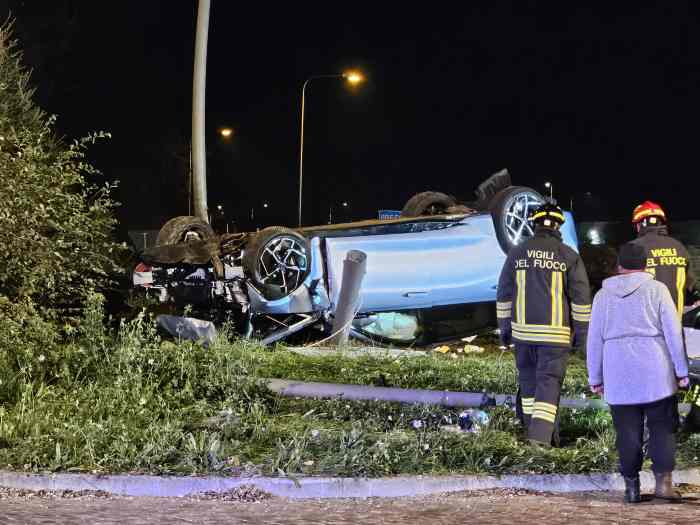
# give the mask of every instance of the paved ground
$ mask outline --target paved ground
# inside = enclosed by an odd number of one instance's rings
[[[5,524],[237,524],[343,524],[358,523],[363,525],[412,523],[421,525],[444,524],[479,524],[544,523],[548,525],[571,523],[625,523],[684,524],[700,523],[700,490],[694,489],[684,504],[668,504],[651,501],[632,506],[620,504],[620,493],[593,493],[562,495],[537,494],[508,490],[486,491],[433,497],[361,500],[322,500],[290,501],[273,498],[255,502],[212,500],[110,497],[106,495],[82,495],[70,494],[66,497],[39,495],[0,489],[0,523]],[[229,499],[241,499],[239,493]],[[242,498],[255,499],[260,494]]]

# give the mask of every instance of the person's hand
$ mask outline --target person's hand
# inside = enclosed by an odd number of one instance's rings
[[[689,385],[689,379],[688,377],[684,377],[682,378],[677,378],[677,381],[678,387],[683,389],[688,387]]]
[[[604,388],[603,384],[598,384],[600,385],[590,385],[590,389],[594,394],[603,395],[604,393]]]

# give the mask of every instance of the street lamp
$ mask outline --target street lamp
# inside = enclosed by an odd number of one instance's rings
[[[298,215],[298,224],[300,228],[302,224],[302,205],[303,183],[303,157],[304,135],[305,105],[305,91],[308,84],[311,80],[323,78],[342,78],[352,85],[356,85],[364,81],[364,77],[361,72],[355,70],[351,70],[338,74],[316,75],[308,78],[304,83],[302,89],[301,112],[300,148],[299,165],[299,182]]]
[[[553,198],[553,187],[552,183],[548,181],[549,182],[545,182],[544,187],[549,189],[550,191],[550,199]]]
[[[333,205],[329,206],[329,219],[328,224],[332,224],[333,219],[332,216],[332,211]],[[343,201],[340,205],[341,207],[346,209],[347,212],[348,203],[347,201]],[[347,217],[345,217],[345,220],[347,220]]]
[[[250,211],[250,217],[251,221],[254,221],[255,214],[254,216],[255,207],[253,206]],[[269,207],[269,203],[265,202],[263,204],[262,202],[262,207],[266,209]]]
[[[234,130],[232,128],[228,127],[223,127],[219,129],[219,134],[220,134],[222,138],[227,139],[231,138],[234,134]]]

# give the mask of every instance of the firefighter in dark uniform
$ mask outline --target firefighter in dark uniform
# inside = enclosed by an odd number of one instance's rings
[[[559,229],[565,220],[562,209],[548,202],[538,208],[531,217],[535,225],[534,236],[521,245],[513,248],[508,255],[499,279],[497,298],[497,315],[502,345],[507,346],[514,342],[522,407],[522,421],[527,430],[527,438],[534,446],[551,446],[556,421],[561,388],[565,374],[569,353],[572,347],[585,351],[587,329],[591,311],[591,301],[589,283],[583,263],[577,252],[563,243]]]
[[[633,242],[642,246],[646,250],[647,262],[646,271],[653,275],[655,279],[665,284],[669,290],[679,313],[680,318],[683,314],[683,309],[686,303],[691,304],[699,298],[695,287],[695,280],[691,271],[689,253],[683,244],[668,235],[666,214],[660,206],[650,201],[646,201],[635,208],[633,213],[632,222],[637,232],[638,237]]]

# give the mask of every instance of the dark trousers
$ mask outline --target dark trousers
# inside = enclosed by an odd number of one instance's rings
[[[532,345],[516,343],[515,352],[523,416],[522,420],[527,429],[527,437],[544,443],[551,444],[557,418],[560,393],[565,374],[570,349],[548,346]]]
[[[675,468],[676,432],[678,425],[678,411],[676,395],[650,403],[634,405],[610,405],[613,421],[617,436],[616,445],[620,460],[620,473],[626,477],[636,477],[641,469],[644,460],[643,447],[644,420],[646,419],[649,432],[649,455],[653,461],[652,470],[656,473],[670,472]]]

